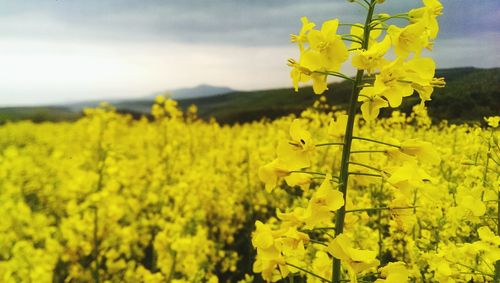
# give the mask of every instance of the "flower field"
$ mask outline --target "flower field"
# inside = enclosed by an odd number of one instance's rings
[[[292,117],[266,122],[227,126],[198,121],[193,108],[183,115],[172,101],[162,101],[153,108],[156,120],[136,120],[116,113],[108,106],[86,111],[86,117],[76,122],[35,124],[27,122],[3,125],[0,130],[1,160],[1,245],[0,278],[5,282],[85,282],[93,280],[97,270],[101,282],[216,282],[218,278],[236,281],[252,271],[249,257],[254,253],[249,238],[256,219],[276,224],[276,210],[284,212],[291,206],[305,206],[324,181],[313,177],[309,184],[298,187],[284,184],[269,193],[259,178],[257,169],[275,156],[274,150],[279,140],[287,139]],[[411,279],[434,278],[440,282],[464,282],[472,277],[477,283],[491,280],[495,262],[499,255],[497,235],[498,139],[493,127],[439,124],[431,126],[425,114],[406,117],[396,112],[393,117],[368,124],[358,121],[357,134],[390,143],[416,139],[432,140],[434,145],[428,156],[434,162],[425,165],[422,172],[411,167],[396,172],[401,183],[411,184],[409,203],[394,197],[399,190],[375,177],[359,175],[351,177],[352,189],[347,202],[346,226],[356,246],[374,251],[382,263],[398,260],[406,263]],[[326,277],[330,271],[330,259],[320,245],[310,241],[320,236],[312,233],[310,237],[300,234],[309,245],[306,249],[290,258],[291,262],[304,267],[312,265],[313,270]],[[335,133],[327,130],[333,114],[326,114],[320,103],[318,107],[302,114],[302,122],[318,144],[336,141]],[[339,146],[316,147],[311,171],[337,171],[336,162],[340,157]],[[360,153],[353,159],[391,172],[392,156],[380,152]],[[353,145],[356,150],[386,149],[384,146],[360,140]],[[360,166],[354,167],[356,172],[378,172]],[[389,207],[414,206],[410,209],[390,210]],[[388,208],[377,210],[362,210],[369,207]],[[295,275],[309,276],[314,283],[315,278],[303,272]],[[279,214],[281,219],[293,219]]]
[[[337,19],[327,20],[320,27],[303,16],[301,30],[290,39],[299,49],[299,59],[288,59],[295,91],[301,83],[311,82],[317,99],[313,107],[296,116],[290,115],[278,119],[231,125],[198,119],[196,105],[181,111],[176,101],[158,95],[149,117],[137,118],[118,112],[108,103],[85,111],[83,118],[73,122],[35,123],[27,121],[3,124],[0,130],[0,282],[210,282],[363,282],[390,283],[413,282],[500,282],[500,167],[499,116],[484,117],[484,123],[449,124],[446,120],[432,122],[425,105],[435,89],[445,87],[445,79],[435,77],[436,64],[423,50],[431,50],[439,30],[438,19],[444,8],[438,0],[423,0],[423,6],[398,14],[391,15],[374,11],[384,0],[352,0],[367,11],[364,23],[342,23]],[[341,78],[352,83],[350,101],[346,108],[327,105],[329,76]],[[420,101],[409,115],[397,110],[405,98],[416,94]],[[351,77],[340,72],[340,67],[350,59],[357,75]],[[379,117],[382,108],[392,108],[388,117]],[[401,28],[391,21],[406,22]],[[349,33],[338,33],[347,26]]]

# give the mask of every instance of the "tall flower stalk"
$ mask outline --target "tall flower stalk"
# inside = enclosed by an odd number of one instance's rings
[[[435,78],[435,64],[432,59],[420,56],[423,48],[431,49],[438,30],[436,18],[441,14],[442,6],[438,0],[423,0],[424,6],[402,14],[374,14],[376,5],[385,2],[380,0],[351,1],[365,8],[367,12],[364,23],[340,23],[338,19],[327,20],[316,30],[316,24],[303,17],[301,31],[296,35],[292,35],[291,40],[299,46],[300,60],[288,59],[295,91],[301,83],[312,82],[313,91],[317,94],[323,94],[328,89],[327,78],[331,76],[345,79],[353,83],[347,115],[338,115],[327,128],[328,136],[334,140],[317,143],[309,131],[305,120],[295,119],[290,126],[289,139],[281,141],[277,148],[277,159],[259,169],[259,175],[269,192],[278,186],[283,178],[290,187],[299,186],[308,199],[307,206],[299,206],[277,216],[281,222],[277,225],[270,225],[257,221],[252,243],[257,250],[254,272],[261,273],[265,281],[275,281],[298,272],[307,274],[313,280],[329,278],[328,282],[339,283],[344,280],[341,265],[348,272],[351,282],[356,282],[359,273],[367,272],[380,265],[380,252],[356,248],[350,234],[344,234],[346,213],[390,210],[401,229],[411,230],[416,207],[414,198],[417,188],[431,178],[419,165],[423,162],[439,162],[439,157],[430,143],[414,140],[395,142],[378,141],[368,137],[353,136],[357,112],[360,107],[363,119],[369,122],[377,118],[381,108],[395,108],[401,105],[403,98],[417,92],[421,100],[420,108],[424,109],[426,101],[430,100],[434,88],[445,86],[443,78]],[[349,175],[358,178],[369,178],[382,181],[390,191],[387,205],[381,201],[375,202],[382,207],[364,207],[347,210],[348,198]],[[315,164],[315,151],[324,146],[341,147],[340,170],[336,172],[317,172],[312,168]],[[409,276],[404,263],[404,251],[401,261],[388,264],[379,270],[381,278],[390,278],[391,272],[396,272],[399,281],[404,282]],[[396,165],[386,169],[358,155],[382,154]],[[340,72],[341,65],[350,58],[357,72],[354,78]],[[353,139],[378,147],[352,150]],[[410,23],[403,28],[387,24],[391,19],[406,19]],[[322,184],[310,194],[309,187],[316,179],[322,179]],[[311,250],[314,255],[311,266],[305,265],[307,250]],[[391,61],[384,57],[392,47],[397,58]],[[350,34],[337,34],[338,28],[350,26]],[[334,235],[328,234],[328,230],[334,230]],[[351,153],[357,153],[355,158],[351,158]],[[351,173],[350,165],[355,168]]]
[[[355,118],[358,108],[358,98],[364,74],[364,69],[358,69],[355,80],[353,83],[348,110],[348,118],[345,131],[344,142],[342,150],[342,156],[339,180],[339,191],[343,193],[344,201],[345,203],[347,197],[347,193],[349,172],[349,160],[351,152],[351,147],[353,139],[353,131]],[[370,36],[372,19],[376,4],[376,0],[371,0],[369,5],[363,33],[364,35],[362,45],[362,49],[368,49],[369,40]],[[339,235],[343,233],[346,209],[344,205],[336,212],[335,227],[335,236]],[[341,265],[341,260],[337,258],[333,258],[332,275],[332,282],[336,283],[340,283]]]

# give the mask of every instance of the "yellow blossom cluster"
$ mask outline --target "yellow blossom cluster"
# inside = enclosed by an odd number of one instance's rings
[[[194,107],[182,114],[174,101],[159,99],[153,108],[154,120],[133,120],[130,116],[116,113],[109,105],[87,111],[84,118],[72,123],[11,123],[0,126],[0,214],[0,277],[2,282],[93,282],[97,276],[101,282],[233,282],[240,280],[253,281],[252,276],[243,276],[244,272],[251,272],[251,241],[258,247],[254,268],[268,279],[277,280],[290,275],[316,283],[322,280],[302,270],[309,270],[324,278],[330,278],[332,259],[336,256],[346,261],[346,272],[354,273],[379,270],[377,282],[403,282],[401,278],[412,278],[418,281],[461,282],[474,278],[475,282],[490,282],[493,275],[491,269],[499,256],[496,222],[498,178],[498,117],[489,117],[490,127],[440,124],[431,126],[425,112],[416,112],[409,117],[396,111],[392,117],[367,124],[357,118],[355,133],[400,146],[399,148],[355,141],[355,150],[384,150],[357,154],[353,160],[357,162],[371,161],[398,185],[404,179],[419,185],[418,193],[411,189],[405,193],[411,195],[408,202],[392,198],[404,190],[404,185],[397,187],[368,175],[351,175],[352,188],[347,199],[346,233],[334,240],[316,231],[327,231],[335,210],[344,203],[334,179],[341,153],[335,146],[316,146],[340,139],[342,132],[328,126],[343,122],[344,112],[324,113],[324,104],[302,113],[301,117],[285,117],[274,121],[225,126],[196,119]],[[310,171],[331,172],[331,176],[311,175],[309,181],[289,183],[289,177],[309,174],[287,172],[272,181],[273,193],[268,193],[259,179],[259,168],[274,157],[280,139],[293,142],[286,147],[300,162],[303,151],[314,156],[310,161]],[[411,165],[394,176],[393,164],[411,164],[429,159],[423,169],[426,174],[411,171]],[[435,140],[433,150],[428,149],[422,138]],[[388,207],[377,211],[354,211],[367,207]],[[253,238],[249,239],[256,219],[261,219]],[[367,168],[356,167],[358,173],[378,173]],[[326,246],[318,242],[320,236],[330,239]],[[388,128],[391,132],[391,140],[385,135]],[[397,208],[415,206],[412,210]]]
[[[347,113],[331,113],[327,106],[319,105],[326,115],[306,113],[291,122],[288,136],[279,137],[275,160],[259,168],[259,176],[269,192],[279,187],[290,193],[293,200],[288,207],[276,210],[276,216],[266,224],[258,221],[252,237],[257,254],[253,270],[269,283],[288,277],[290,281],[306,279],[315,282],[401,282],[475,282],[500,281],[500,258],[498,253],[500,238],[499,171],[490,167],[500,165],[499,144],[493,129],[498,127],[498,117],[487,117],[490,135],[472,141],[476,156],[473,162],[449,164],[458,155],[455,135],[452,154],[440,152],[439,141],[451,141],[442,137],[449,128],[444,122],[438,132],[427,116],[425,102],[430,100],[435,87],[445,87],[444,78],[435,78],[435,63],[432,58],[421,56],[424,49],[431,50],[439,30],[437,18],[442,14],[443,7],[439,0],[423,0],[423,6],[401,14],[375,14],[376,6],[385,2],[378,0],[351,0],[366,10],[365,23],[340,23],[338,19],[326,20],[319,29],[306,17],[301,18],[302,27],[298,35],[291,35],[292,42],[299,46],[300,60],[289,59],[290,73],[296,92],[300,83],[312,82],[313,93],[322,95],[328,88],[328,76],[343,78],[353,83]],[[395,111],[393,117],[382,122],[376,121],[381,108],[396,108],[416,92],[422,101],[408,118]],[[352,66],[358,70],[354,79],[340,72],[341,65],[351,57]],[[466,178],[469,172],[481,173],[482,183]],[[403,27],[388,23],[395,19],[407,21]],[[342,26],[350,26],[350,33],[338,33]],[[357,117],[359,107],[363,120]],[[498,233],[491,232],[490,224]],[[426,141],[433,137],[434,144]],[[287,186],[280,185],[283,179]],[[346,42],[352,42],[349,49]],[[471,166],[466,169],[457,166]]]

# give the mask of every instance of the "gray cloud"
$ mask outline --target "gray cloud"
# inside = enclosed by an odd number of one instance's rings
[[[298,50],[289,41],[289,34],[298,32],[301,26],[300,17],[305,16],[319,24],[327,19],[338,17],[345,22],[361,22],[362,8],[343,0],[317,0],[313,1],[295,0],[148,0],[0,0],[0,77],[0,96],[4,105],[25,104],[44,104],[64,101],[141,96],[160,90],[205,83],[228,86],[237,89],[261,89],[291,85],[285,59],[298,55]],[[442,0],[445,7],[444,14],[440,19],[441,32],[431,55],[437,61],[439,68],[461,66],[500,67],[500,56],[496,48],[500,45],[500,0]],[[399,13],[420,5],[420,0],[387,0],[379,9],[380,12]],[[353,72],[349,67],[345,67],[346,72]]]
[[[142,1],[138,0],[88,0],[84,1],[56,0],[30,0],[22,1],[0,0],[1,9],[0,14],[0,31],[4,36],[52,38],[131,41],[138,40],[162,40],[188,43],[236,45],[242,46],[283,45],[288,44],[288,35],[300,28],[300,17],[305,15],[314,21],[320,22],[333,17],[349,22],[358,22],[362,20],[358,16],[362,9],[343,0],[300,1],[296,0],[283,1],[217,0],[189,0],[185,1],[159,0]],[[479,33],[498,33],[500,26],[500,2],[496,0],[443,0],[445,13],[441,20],[441,38],[451,38],[467,36]],[[419,1],[389,0],[378,9],[394,13],[401,12],[420,5]]]

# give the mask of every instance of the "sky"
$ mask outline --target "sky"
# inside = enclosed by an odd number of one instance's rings
[[[249,90],[290,87],[289,68],[285,65],[288,58],[297,58],[299,53],[296,46],[289,41],[289,34],[298,32],[301,26],[300,17],[305,16],[319,25],[327,19],[338,18],[343,22],[363,22],[363,9],[345,0],[181,0],[0,0],[0,106],[61,104],[89,100],[103,100],[144,97],[160,91],[204,84],[229,87],[239,90]],[[441,0],[444,6],[444,15],[439,18],[441,28],[432,53],[427,54],[436,60],[438,68],[470,66],[486,68],[500,67],[500,52],[496,49],[500,44],[500,0]],[[377,8],[377,12],[401,13],[421,5],[420,0],[387,0]]]

